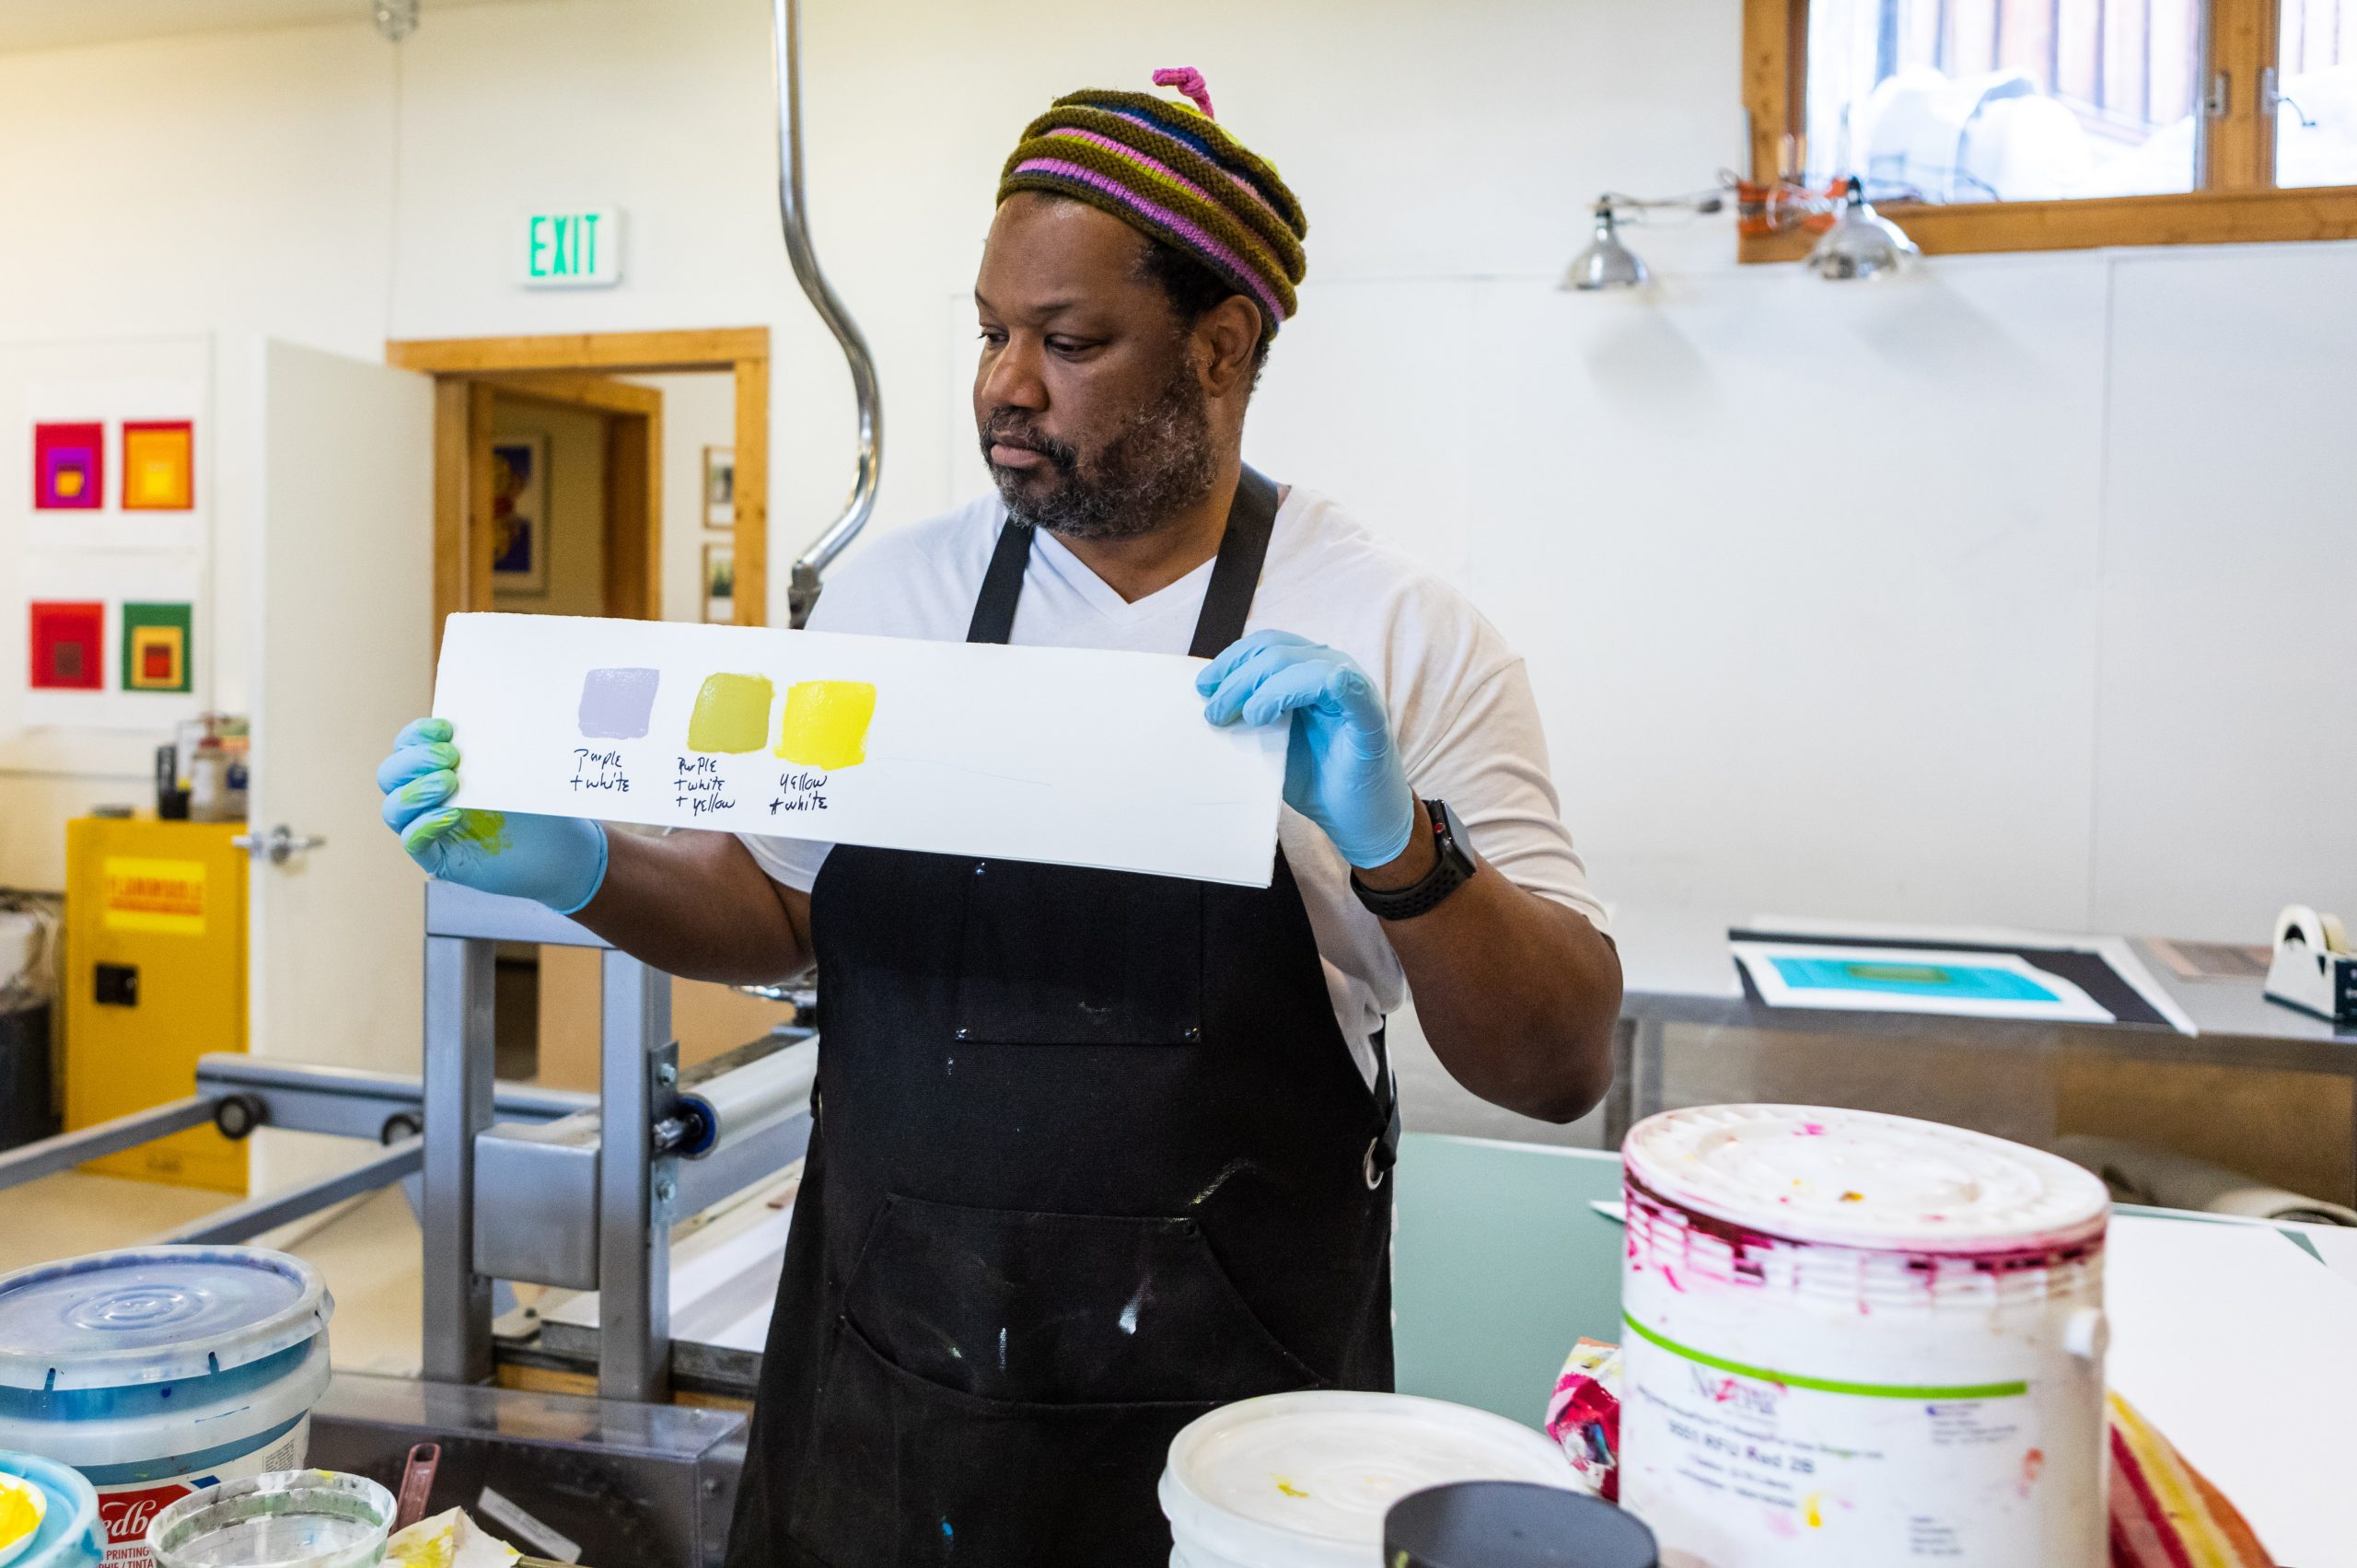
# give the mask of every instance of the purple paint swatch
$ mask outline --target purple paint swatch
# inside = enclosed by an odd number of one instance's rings
[[[592,668],[585,677],[578,714],[579,734],[585,738],[643,738],[648,734],[653,705],[659,682],[659,671],[654,668]]]

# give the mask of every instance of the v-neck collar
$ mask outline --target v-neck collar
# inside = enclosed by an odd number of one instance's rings
[[[1208,559],[1172,583],[1134,601],[1127,600],[1050,531],[1039,528],[1033,540],[1033,560],[1051,571],[1101,617],[1117,624],[1138,625],[1182,611],[1190,620],[1202,604],[1217,557]]]

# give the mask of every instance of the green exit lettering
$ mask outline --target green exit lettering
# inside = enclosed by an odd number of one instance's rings
[[[615,213],[611,208],[578,212],[534,213],[526,217],[524,283],[528,286],[578,286],[619,282]]]

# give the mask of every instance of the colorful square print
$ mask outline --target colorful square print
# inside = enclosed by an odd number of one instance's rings
[[[104,682],[103,645],[106,606],[100,601],[34,601],[29,608],[29,687],[34,690],[102,690]]]
[[[36,510],[98,510],[104,505],[104,425],[97,423],[41,423],[34,425],[33,505]]]
[[[126,510],[188,510],[193,507],[193,434],[191,421],[169,422],[126,422],[122,428],[122,507]]]
[[[125,691],[183,693],[193,690],[191,652],[192,607],[185,602],[125,602],[122,608],[121,685]]]

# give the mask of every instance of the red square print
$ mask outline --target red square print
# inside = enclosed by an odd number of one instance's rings
[[[30,605],[30,662],[29,686],[35,690],[101,690],[104,684],[104,603],[93,601],[36,601]]]
[[[94,423],[41,423],[34,425],[33,505],[36,510],[98,510],[104,505],[104,425]]]

